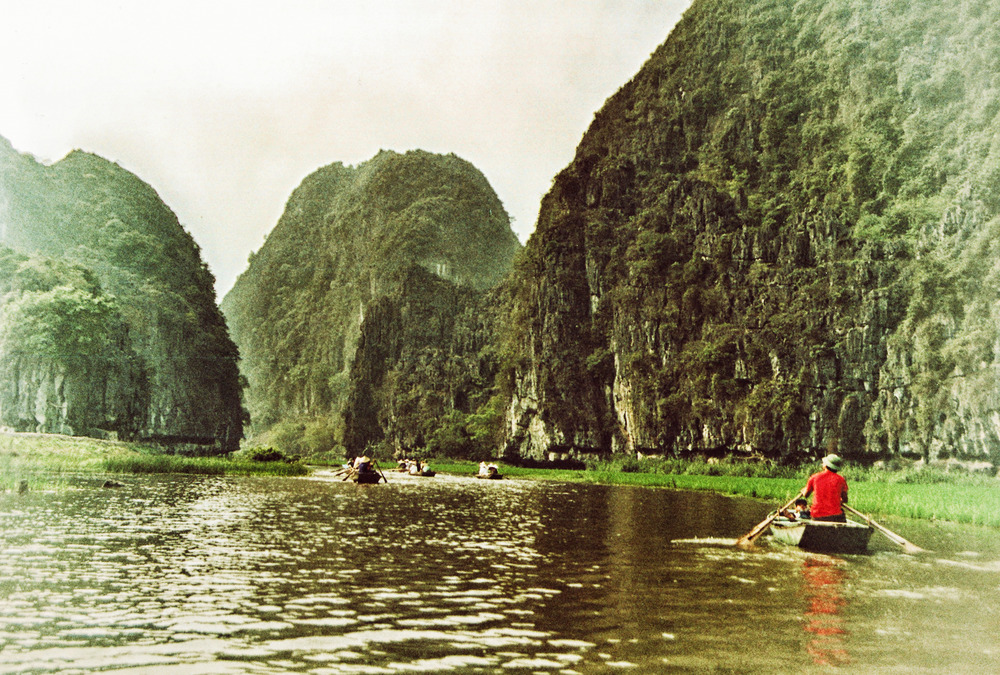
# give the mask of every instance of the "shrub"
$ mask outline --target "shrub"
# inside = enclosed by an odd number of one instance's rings
[[[281,452],[269,447],[254,447],[245,450],[244,458],[251,461],[262,462],[294,461]]]

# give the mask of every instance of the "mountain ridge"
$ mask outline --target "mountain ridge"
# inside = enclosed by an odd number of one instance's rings
[[[733,453],[801,460],[835,449],[857,459],[896,454],[931,457],[952,453],[1000,458],[1000,440],[990,426],[996,402],[962,393],[997,377],[992,332],[965,312],[992,292],[970,286],[950,260],[962,259],[965,270],[979,268],[994,292],[996,274],[985,252],[997,219],[997,98],[994,77],[1000,39],[988,18],[996,3],[976,2],[953,8],[922,3],[796,2],[698,0],[638,73],[604,104],[545,199],[522,266],[513,278],[512,324],[525,338],[508,369],[508,454],[535,457],[554,451],[586,455],[616,452]],[[965,249],[969,241],[979,241],[979,255]]]
[[[104,293],[114,298],[131,352],[147,384],[136,388],[127,421],[116,416],[102,423],[110,433],[162,442],[174,448],[202,452],[235,451],[242,436],[243,419],[236,351],[214,299],[214,280],[202,258],[198,246],[151,186],[120,166],[91,153],[75,150],[54,164],[45,165],[17,152],[7,140],[0,144],[0,217],[3,245],[40,260],[65,261],[91,271]],[[55,358],[40,379],[15,379],[18,390],[36,389],[40,401],[63,408],[75,406],[54,382],[73,368]],[[34,410],[23,397],[20,403],[3,406],[11,416],[6,425],[19,429],[36,421],[44,430],[52,423],[65,432],[66,420]],[[53,305],[42,306],[28,288],[16,300],[52,317]],[[5,359],[5,365],[23,373],[16,360]],[[7,343],[7,355],[18,346]],[[48,263],[28,262],[29,267]]]

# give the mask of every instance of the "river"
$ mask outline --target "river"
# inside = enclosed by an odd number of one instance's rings
[[[119,488],[105,489],[93,478],[68,491],[0,495],[0,673],[373,673],[858,673],[993,672],[1000,661],[1000,534],[991,530],[920,522],[886,521],[893,529],[935,553],[907,555],[876,533],[869,555],[825,556],[774,545],[743,551],[732,542],[767,514],[761,502],[673,490],[440,476],[421,478],[388,474],[389,484],[361,486],[326,475],[296,478],[128,477]]]

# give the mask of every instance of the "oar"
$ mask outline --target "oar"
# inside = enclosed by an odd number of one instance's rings
[[[348,480],[353,477],[357,475],[357,469],[353,468],[348,469],[346,473],[342,479],[342,482]]]
[[[844,509],[862,518],[871,526],[878,530],[894,543],[902,547],[907,553],[920,553],[928,551],[910,542],[901,536],[893,532],[875,521],[869,516],[861,512],[846,504],[842,504]]]
[[[763,521],[756,526],[749,532],[736,541],[736,545],[742,547],[752,546],[756,539],[767,530],[770,525],[780,513],[791,507],[799,497],[803,494],[804,490],[798,493],[785,504]]]
[[[372,462],[374,466],[375,466],[382,478],[386,483],[388,483],[387,479],[381,468],[375,459],[373,458]]]

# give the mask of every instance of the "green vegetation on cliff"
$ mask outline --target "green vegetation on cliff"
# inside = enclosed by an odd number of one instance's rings
[[[40,427],[52,432],[71,431],[81,435],[97,435],[113,431],[129,439],[139,435],[142,422],[136,411],[149,397],[149,382],[128,337],[128,331],[117,301],[103,292],[93,273],[87,268],[45,258],[23,256],[0,245],[0,425],[31,431]]]
[[[1000,292],[1000,268],[994,251],[1000,211],[995,189],[1000,170],[1000,35],[994,23],[1000,3],[985,0],[953,3],[832,1],[696,0],[671,35],[636,75],[598,111],[570,166],[560,173],[542,204],[537,228],[510,283],[513,295],[505,394],[514,414],[511,447],[524,456],[547,452],[741,452],[793,458],[819,455],[834,446],[848,456],[969,454],[1000,460],[1000,434],[995,425],[1000,332],[995,299]]]
[[[118,165],[77,150],[52,166],[41,165],[0,138],[0,244],[32,259],[14,258],[7,252],[0,284],[8,284],[13,294],[3,299],[5,318],[0,366],[3,370],[0,425],[26,431],[54,431],[87,434],[99,431],[169,443],[198,446],[201,453],[236,450],[242,434],[243,414],[236,351],[215,301],[212,278],[195,243],[151,187]],[[84,417],[67,418],[66,411],[76,410]]]
[[[520,246],[510,228],[508,215],[481,172],[460,158],[417,151],[400,154],[385,151],[355,168],[333,163],[314,172],[292,193],[281,219],[221,304],[243,360],[241,366],[248,383],[247,402],[254,430],[261,442],[294,453],[311,453],[345,445],[354,453],[386,438],[395,448],[426,443],[441,416],[452,410],[469,413],[478,405],[479,387],[492,385],[492,373],[479,372],[478,355],[485,343],[478,297],[500,280]]]

